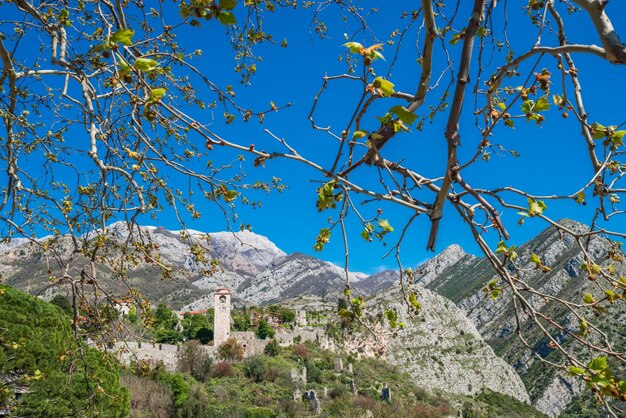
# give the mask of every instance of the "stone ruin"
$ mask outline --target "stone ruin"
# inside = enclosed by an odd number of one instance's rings
[[[310,391],[305,391],[302,396],[302,399],[309,402],[309,410],[313,412],[316,416],[321,414],[321,407],[317,393],[315,390],[308,390]]]

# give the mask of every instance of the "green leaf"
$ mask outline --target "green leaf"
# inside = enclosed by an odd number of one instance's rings
[[[237,0],[220,0],[220,7],[224,10],[231,10],[235,8],[237,4]]]
[[[134,30],[130,29],[126,28],[128,29],[122,29],[114,33],[112,40],[115,42],[121,43],[123,45],[128,46],[132,45],[132,37],[134,36],[135,32]]]
[[[604,370],[608,368],[608,365],[606,356],[602,356],[604,357],[599,357],[592,360],[588,365],[589,368],[596,371],[600,371]]]
[[[533,112],[534,106],[534,101],[529,99],[524,101],[521,107],[522,112],[526,114],[530,114]]]
[[[403,106],[398,105],[398,106],[391,107],[390,112],[395,114],[402,122],[408,125],[410,125],[414,122],[417,117],[417,115],[416,115]]]
[[[388,220],[384,219],[380,220],[379,219],[378,225],[382,230],[383,235],[384,234],[388,232],[393,232],[394,230],[394,228],[389,224]]]
[[[508,248],[504,241],[500,241],[496,249],[496,254],[502,253],[506,253],[508,250]]]
[[[158,66],[158,62],[152,59],[146,58],[137,58],[135,61],[134,66],[136,69],[144,72],[148,72],[154,70]]]
[[[353,139],[358,139],[367,136],[367,133],[364,131],[358,130],[360,131],[355,131],[353,134]]]
[[[583,301],[588,304],[591,304],[595,302],[594,297],[589,293],[584,293],[583,297]]]
[[[119,70],[118,71],[120,77],[123,77],[131,73],[131,67],[124,57],[116,53],[116,55],[118,59]]]
[[[532,253],[531,257],[531,261],[540,265],[541,261],[538,255],[534,253]]]
[[[325,228],[321,229],[317,237],[316,238],[316,242],[314,246],[313,247],[316,252],[318,251],[322,251],[324,248],[325,244],[329,242],[331,236],[331,232],[329,228]]]
[[[378,51],[374,50],[370,55],[370,57],[374,60],[379,59],[383,59],[381,60],[385,61],[385,59],[383,55]]]
[[[393,90],[394,84],[387,80],[379,76],[373,80],[373,86],[379,93],[385,97],[388,97],[392,95],[392,94],[396,92]]]
[[[535,112],[539,112],[547,110],[550,108],[550,104],[547,96],[542,96],[544,97],[539,98],[535,104],[534,108]]]
[[[224,199],[226,202],[230,202],[236,199],[239,195],[240,194],[236,191],[234,190],[230,190],[224,195]]]
[[[351,53],[359,54],[365,49],[363,45],[357,42],[348,42],[344,44],[341,46],[348,47]]]
[[[418,301],[414,292],[411,292],[409,296],[409,302],[417,313],[418,312],[421,310],[421,303]]]
[[[236,19],[233,13],[231,12],[226,11],[222,11],[218,14],[217,18],[220,23],[224,25],[235,25],[236,23]]]
[[[540,215],[547,209],[547,205],[542,201],[536,201],[532,198],[528,198],[529,209],[528,213],[531,217],[536,215]]]
[[[576,375],[581,376],[586,374],[586,373],[585,369],[578,367],[574,366],[570,366],[568,369],[569,373],[573,375]]]
[[[605,137],[607,130],[604,126],[598,123],[593,123],[591,126],[591,130],[592,138],[598,140],[602,139]]]
[[[151,89],[149,99],[150,102],[154,102],[158,101],[166,95],[167,89],[163,88],[154,88],[156,89]]]
[[[514,121],[511,119],[506,119],[504,122],[505,126],[510,128],[514,128]]]

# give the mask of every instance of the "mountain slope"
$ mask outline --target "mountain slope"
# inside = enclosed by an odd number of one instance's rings
[[[429,390],[435,389],[467,395],[473,395],[487,389],[506,394],[524,402],[529,402],[529,397],[523,383],[512,367],[496,355],[462,311],[449,300],[433,292],[418,285],[410,285],[406,290],[414,292],[422,307],[420,314],[411,316],[408,312],[407,305],[403,302],[400,286],[393,286],[367,302],[367,313],[372,317],[383,318],[385,310],[392,310],[398,313],[398,320],[406,324],[404,328],[395,331],[396,335],[374,341],[368,332],[360,333],[347,340],[346,349],[367,355],[376,352],[383,352],[388,362],[399,366],[412,375],[418,385]],[[381,335],[384,330],[391,331],[381,321],[376,327]]]

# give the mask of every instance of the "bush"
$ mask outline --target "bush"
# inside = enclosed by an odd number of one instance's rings
[[[172,392],[168,385],[162,382],[155,381],[148,378],[144,378],[133,375],[124,375],[121,379],[121,384],[129,390],[131,397],[131,416],[149,416],[155,418],[169,418],[172,405]]]
[[[266,374],[265,379],[266,380],[271,382],[275,382],[281,375],[281,371],[277,368],[273,367],[269,367]]]
[[[273,357],[277,356],[279,352],[279,346],[278,342],[274,339],[272,339],[266,346],[264,350],[264,354],[268,356]]]
[[[232,376],[233,372],[232,368],[229,363],[225,362],[216,362],[213,368],[212,375],[212,377],[218,378]]]
[[[246,409],[244,417],[247,418],[273,418],[277,415],[272,410],[268,408],[258,407],[252,407],[254,408],[250,408]]]
[[[316,366],[312,361],[307,360],[306,362],[305,360],[305,366],[307,370],[307,381],[311,382],[322,383],[322,373],[321,369]]]
[[[258,383],[263,381],[267,372],[267,365],[263,357],[257,355],[249,358],[245,361],[244,366],[244,372],[245,376],[253,380]]]
[[[262,319],[259,324],[257,331],[257,337],[260,339],[273,338],[275,334],[274,330],[265,319]]]
[[[310,353],[306,345],[302,344],[296,344],[293,349],[296,356],[302,358],[300,359],[306,360],[310,357]]]
[[[240,360],[243,358],[244,352],[243,346],[237,342],[236,338],[229,338],[223,343],[218,347],[218,354],[221,359],[226,360]]]
[[[178,410],[178,416],[199,418],[211,416],[208,406],[210,399],[203,386],[196,383],[190,388],[188,397]]]
[[[342,397],[348,394],[348,389],[346,385],[339,383],[335,383],[332,387],[329,392],[329,396],[333,399],[341,398]]]
[[[198,341],[191,341],[183,346],[183,349],[178,362],[178,370],[191,375],[197,380],[204,382],[210,378],[213,365],[213,361],[212,359],[201,346]]]

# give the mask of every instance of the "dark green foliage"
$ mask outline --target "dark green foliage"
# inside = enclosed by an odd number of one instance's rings
[[[278,355],[280,348],[278,343],[276,339],[272,339],[266,346],[264,350],[264,354],[271,357],[274,357]]]
[[[273,338],[275,334],[274,330],[265,319],[262,319],[259,323],[256,334],[260,339]]]
[[[131,306],[130,310],[127,316],[128,321],[136,325],[138,317],[137,314],[137,310],[135,306]]]
[[[250,408],[246,409],[244,417],[247,418],[272,418],[276,416],[276,415],[271,409],[262,407],[252,407],[254,408]]]
[[[158,375],[157,380],[162,382],[168,385],[172,392],[174,405],[177,407],[182,407],[189,396],[190,389],[193,379],[188,375],[181,373],[170,373],[163,371]]]
[[[307,370],[307,380],[310,382],[322,383],[322,371],[314,362],[310,360],[306,360],[305,362],[305,366]]]
[[[244,363],[244,372],[245,376],[249,378],[258,383],[263,381],[266,375],[267,371],[267,365],[265,360],[263,356],[257,356],[259,355],[248,358]]]
[[[66,313],[71,316],[73,312],[73,308],[68,298],[62,295],[58,294],[50,301],[50,303],[59,307]]]
[[[114,364],[105,362],[103,353],[79,344],[72,336],[70,328],[71,319],[55,306],[8,287],[0,286],[0,342],[0,375],[15,375],[14,383],[6,386],[0,392],[0,405],[12,402],[14,391],[19,387],[28,388],[15,413],[22,416],[84,416],[106,411],[107,416],[116,417],[127,416],[129,408],[128,392],[120,385],[119,371]]]
[[[343,397],[343,396],[347,395],[349,391],[347,385],[346,385],[342,383],[337,383],[332,386],[332,387],[329,392],[330,397],[334,399]]]
[[[507,416],[530,417],[545,417],[545,416],[529,405],[525,404],[510,396],[495,392],[487,389],[483,389],[480,394],[476,395],[476,400],[483,402],[490,406],[489,411],[493,413],[497,416],[504,416],[510,414]],[[510,411],[515,411],[516,415],[512,415]]]
[[[211,341],[212,341],[214,337],[214,333],[213,330],[206,328],[203,327],[198,330],[196,334],[196,338],[203,344],[207,344]]]
[[[182,321],[183,331],[183,335],[187,337],[187,339],[198,339],[204,344],[213,339],[213,322],[207,315],[201,314],[192,314],[186,313]]]
[[[246,331],[250,330],[251,326],[251,322],[249,314],[245,313],[241,314],[234,314],[232,315],[233,323],[233,328],[237,331]]]

